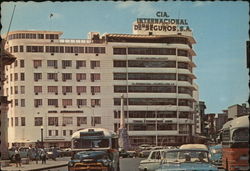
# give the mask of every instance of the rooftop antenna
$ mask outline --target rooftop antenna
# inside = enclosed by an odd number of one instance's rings
[[[6,37],[6,41],[7,43],[8,36],[11,26],[14,15],[16,6],[15,4],[14,7],[11,18],[8,29]],[[4,44],[5,46],[5,43]],[[4,47],[4,46],[3,45],[3,47]]]

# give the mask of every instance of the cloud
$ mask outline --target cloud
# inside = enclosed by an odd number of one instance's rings
[[[155,14],[156,10],[153,6],[154,5],[150,2],[142,2],[144,1],[139,2],[127,1],[125,2],[119,2],[116,6],[116,8],[121,9],[127,9],[131,10],[132,13],[136,15],[138,16],[136,17],[146,17],[153,16]]]
[[[195,1],[194,3],[193,1],[193,6],[196,7],[201,7],[206,6],[211,4],[211,2],[199,1]]]

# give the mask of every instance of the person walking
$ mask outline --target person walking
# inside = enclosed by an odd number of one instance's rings
[[[53,147],[52,152],[52,158],[55,162],[56,160],[57,155],[58,157],[58,152],[56,148],[57,147]]]
[[[41,149],[41,156],[42,164],[46,164],[46,157],[47,159],[46,151],[43,149]]]
[[[36,163],[37,165],[40,158],[39,150],[36,146],[35,148],[35,157]]]
[[[15,152],[15,157],[14,155],[16,166],[17,168],[19,164],[20,168],[21,166],[21,158],[19,149],[16,149]]]

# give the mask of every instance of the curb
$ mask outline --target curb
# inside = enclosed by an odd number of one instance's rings
[[[25,170],[28,171],[39,171],[49,169],[60,167],[66,166],[69,164],[65,163],[67,164],[63,164],[51,166],[45,167],[35,169]]]

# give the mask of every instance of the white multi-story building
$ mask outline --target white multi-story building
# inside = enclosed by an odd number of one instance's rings
[[[95,32],[91,32],[86,40],[68,40],[60,38],[63,32],[53,31],[13,31],[9,33],[6,49],[17,57],[16,63],[5,68],[7,77],[4,88],[6,94],[12,102],[8,113],[9,121],[9,144],[18,143],[22,145],[43,141],[45,146],[57,145],[66,147],[70,145],[70,137],[75,130],[92,126],[102,127],[117,131],[119,126],[121,95],[124,95],[124,105],[125,119],[131,145],[147,144],[168,145],[175,145],[192,142],[194,133],[194,105],[197,100],[193,95],[196,90],[194,82],[195,76],[193,72],[195,65],[193,61],[194,52],[191,45],[195,43],[191,30],[177,31],[162,31],[158,26],[158,31],[151,31],[134,29],[133,34],[107,34],[101,35]]]

